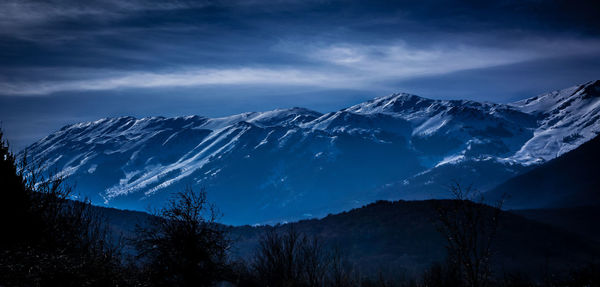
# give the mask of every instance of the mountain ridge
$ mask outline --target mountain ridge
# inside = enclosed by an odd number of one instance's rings
[[[169,118],[159,117],[136,118],[130,117],[109,118],[67,126],[27,148],[35,155],[29,162],[43,163],[46,170],[58,170],[59,175],[69,176],[94,203],[140,210],[150,204],[159,205],[170,192],[186,185],[206,187],[212,200],[225,210],[225,214],[240,213],[231,221],[243,223],[269,222],[317,216],[348,209],[379,199],[424,199],[410,194],[420,187],[436,187],[428,191],[432,197],[440,197],[443,190],[438,186],[449,182],[448,175],[470,165],[472,170],[488,170],[490,187],[524,171],[530,166],[542,163],[575,148],[600,131],[600,80],[510,104],[481,103],[459,100],[434,100],[403,93],[373,99],[335,112],[321,113],[302,108],[279,109],[265,112],[252,112],[217,118],[190,116]],[[428,184],[432,175],[441,170],[434,185]],[[552,145],[539,145],[544,139]],[[411,184],[420,177],[420,185]],[[551,108],[541,113],[542,106]]]

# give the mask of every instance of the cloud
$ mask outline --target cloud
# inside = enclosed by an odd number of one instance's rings
[[[102,17],[107,18],[124,17],[134,12],[147,11],[156,11],[204,7],[210,2],[206,1],[195,1],[193,2],[171,1],[136,0],[128,1],[108,0],[98,1],[93,0],[89,1],[41,1],[19,0],[5,0],[0,3],[0,28],[5,32],[11,32],[11,29],[22,27],[26,28],[34,26],[43,25],[55,21],[79,19],[89,19],[89,17]]]
[[[399,79],[429,75],[448,73],[460,70],[478,68],[512,63],[528,59],[527,53],[500,51],[467,46],[420,48],[411,48],[402,42],[394,45],[365,46],[361,45],[336,45],[316,50],[311,54],[315,59],[369,74],[383,78],[395,77]]]
[[[275,62],[258,65],[248,65],[210,68],[192,64],[168,69],[157,69],[153,73],[144,70],[78,69],[59,68],[25,69],[32,79],[18,80],[0,78],[1,93],[11,95],[44,95],[68,91],[92,91],[137,88],[147,89],[167,87],[222,86],[233,85],[297,86],[327,89],[394,89],[393,84],[386,84],[415,78],[454,73],[460,71],[487,68],[525,62],[542,59],[594,53],[600,49],[600,40],[564,39],[539,39],[512,43],[512,46],[498,48],[493,46],[471,45],[450,42],[422,47],[412,46],[398,39],[387,45],[371,45],[356,43],[331,43],[323,44],[289,43],[276,46],[273,53],[286,53],[299,59],[300,65],[284,66]]]
[[[193,86],[220,85],[294,85],[336,88],[349,86],[348,78],[321,72],[293,69],[243,68],[236,68],[232,69],[196,69],[183,71],[158,73],[140,72],[124,73],[106,78],[63,81],[47,81],[15,84],[7,82],[0,83],[0,88],[5,94],[14,95],[41,95],[67,91],[83,91],[106,90],[128,88],[188,87]]]
[[[512,43],[512,47],[477,46],[458,43],[451,43],[449,39],[445,44],[438,43],[428,47],[412,47],[403,41],[398,41],[393,45],[337,44],[313,48],[309,55],[316,60],[383,77],[390,77],[394,76],[400,79],[405,78],[443,74],[464,70],[483,68],[511,64],[545,58],[592,53],[600,50],[600,40],[588,40],[562,39],[535,39],[524,42]]]

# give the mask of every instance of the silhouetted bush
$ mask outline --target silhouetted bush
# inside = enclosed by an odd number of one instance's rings
[[[313,287],[322,286],[359,286],[359,281],[351,268],[347,265],[340,250],[336,248],[332,249],[324,246],[318,237],[310,237],[296,231],[292,224],[286,232],[280,232],[273,228],[263,235],[260,241],[253,260],[251,268],[257,282],[261,282],[265,286]]]
[[[320,284],[324,279],[324,273],[327,267],[324,258],[324,253],[317,239],[310,239],[304,235],[299,233],[291,226],[287,233],[281,234],[277,232],[273,229],[267,232],[262,238],[253,262],[253,268],[260,282],[262,282],[267,286],[316,286],[311,284],[318,280]]]
[[[227,252],[230,245],[225,228],[215,222],[218,216],[216,208],[207,202],[205,190],[195,191],[187,187],[183,192],[178,193],[169,202],[166,207],[159,211],[146,226],[138,228],[138,238],[132,239],[139,253],[138,257],[141,261],[143,272],[149,280],[147,284],[155,286],[210,286],[216,282],[223,280],[228,272]]]

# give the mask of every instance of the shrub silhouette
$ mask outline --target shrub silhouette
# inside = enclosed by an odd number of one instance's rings
[[[197,192],[187,187],[185,190],[176,194],[163,209],[158,212],[145,227],[138,226],[138,238],[133,239],[135,246],[139,253],[138,257],[144,265],[144,273],[149,280],[148,284],[156,286],[210,286],[218,281],[223,280],[228,268],[227,253],[230,244],[225,228],[215,222],[218,214],[214,205],[209,204],[204,189]]]
[[[255,254],[251,269],[259,282],[264,286],[296,287],[301,286],[311,287],[324,286],[358,286],[358,280],[355,279],[352,271],[344,265],[343,255],[338,248],[330,249],[325,246],[318,237],[310,237],[298,231],[291,225],[285,232],[279,232],[274,228],[267,231],[261,239]]]

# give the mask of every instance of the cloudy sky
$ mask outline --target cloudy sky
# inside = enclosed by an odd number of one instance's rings
[[[375,97],[397,92],[407,92],[431,98],[508,102],[600,78],[600,10],[598,1],[570,0],[510,0],[488,1],[469,0],[373,1],[254,0],[238,1],[155,1],[151,0],[55,1],[5,0],[0,3],[0,122],[15,151],[67,124],[110,116],[131,115],[140,117],[189,115],[222,116],[241,112],[300,106],[323,112],[335,110]]]

